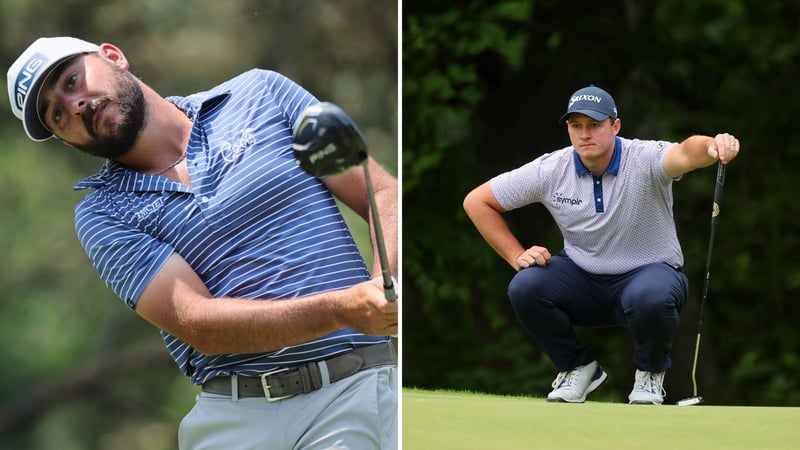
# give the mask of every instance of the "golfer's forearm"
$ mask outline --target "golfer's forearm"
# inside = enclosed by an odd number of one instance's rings
[[[492,248],[507,262],[517,270],[516,257],[525,250],[510,230],[499,212],[488,204],[470,195],[464,200],[464,208],[467,214],[481,235]]]
[[[244,353],[258,353],[277,350],[287,346],[295,345],[321,337],[345,326],[342,316],[342,302],[337,297],[349,291],[334,291],[296,299],[280,300],[250,300],[231,298],[217,298],[209,299],[182,314],[183,327],[178,336],[203,354]]]
[[[490,246],[515,270],[519,269],[516,259],[525,249],[511,232],[504,221],[500,220],[499,222],[491,221],[482,222],[481,224],[476,224],[477,229]]]
[[[396,180],[392,179],[387,179],[383,184],[376,186],[375,196],[380,220],[390,272],[396,276],[398,272],[398,192]],[[381,268],[375,231],[375,225],[370,213],[370,230],[372,238],[373,256],[373,272],[374,276],[381,274]]]
[[[709,155],[708,148],[714,141],[712,137],[700,135],[694,135],[684,140],[685,152],[685,156],[688,162],[689,171],[701,168],[706,167],[716,162],[715,158]]]

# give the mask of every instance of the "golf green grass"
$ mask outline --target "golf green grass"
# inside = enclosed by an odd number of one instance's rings
[[[634,405],[588,401],[582,404],[548,403],[542,398],[480,395],[468,393],[404,389],[402,400],[402,450],[447,449],[676,449],[800,449],[800,408],[788,407],[694,406],[680,407],[673,405]]]

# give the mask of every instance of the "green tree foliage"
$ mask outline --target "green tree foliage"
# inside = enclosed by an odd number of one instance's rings
[[[505,290],[514,272],[488,247],[463,213],[461,202],[468,191],[497,174],[569,144],[565,129],[556,122],[573,90],[591,83],[609,90],[617,100],[623,124],[621,136],[679,141],[692,134],[734,133],[741,139],[743,152],[729,169],[722,214],[717,230],[698,371],[700,392],[711,402],[721,404],[800,405],[800,384],[796,379],[800,341],[795,325],[800,315],[797,301],[800,272],[796,258],[800,237],[793,170],[798,158],[797,136],[791,123],[800,111],[800,98],[791,94],[798,74],[798,5],[788,2],[760,2],[756,0],[572,2],[510,0],[495,2],[472,1],[467,6],[435,2],[403,2],[403,115],[404,385],[421,387],[467,389],[500,393],[544,395],[556,369],[520,329],[509,306]],[[690,296],[673,348],[673,366],[666,378],[667,402],[691,395],[691,367],[708,241],[714,168],[689,173],[675,184],[675,215],[691,285]],[[611,375],[609,384],[598,397],[622,402],[632,385],[631,342],[624,329],[591,329],[578,332],[593,346]],[[545,209],[538,205],[507,213],[507,221],[525,246],[539,244],[560,251],[561,239]]]
[[[459,206],[482,164],[477,149],[468,144],[473,125],[473,112],[484,96],[488,74],[494,63],[509,66],[520,63],[524,33],[521,27],[531,8],[528,2],[502,2],[486,5],[475,2],[466,8],[452,8],[423,15],[413,15],[413,8],[404,13],[403,68],[403,264],[405,299],[403,313],[403,373],[406,384],[430,387],[468,388],[490,390],[498,370],[509,374],[499,383],[524,384],[534,375],[524,338],[504,309],[502,285],[509,271],[498,267],[495,256],[485,251],[485,245],[475,234]]]
[[[102,161],[84,155],[54,140],[40,145],[27,140],[4,95],[0,99],[0,208],[0,255],[0,341],[0,449],[91,449],[152,450],[177,448],[177,424],[192,405],[197,391],[169,358],[157,330],[129,310],[99,279],[74,235],[73,208],[84,192],[72,192],[72,185],[97,170]],[[110,42],[123,49],[131,64],[131,71],[162,95],[184,95],[207,89],[255,66],[282,72],[308,89],[320,99],[338,103],[360,126],[373,157],[396,174],[398,166],[398,5],[392,0],[215,1],[201,0],[86,1],[6,0],[0,3],[0,56],[4,73],[21,51],[39,36],[74,35],[97,43]],[[369,259],[367,226],[345,211],[361,248]]]

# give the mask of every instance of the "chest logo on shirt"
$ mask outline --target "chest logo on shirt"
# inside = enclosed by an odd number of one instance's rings
[[[140,222],[144,221],[150,216],[160,211],[164,206],[164,201],[162,198],[158,198],[151,203],[140,206],[134,214],[135,219]]]
[[[564,193],[555,192],[552,197],[552,203],[556,205],[561,205],[578,206],[582,204],[584,200],[577,198],[571,198],[562,194]]]
[[[223,159],[227,162],[232,162],[240,154],[257,143],[252,128],[246,128],[238,135],[226,142],[222,143],[221,148],[221,154]]]

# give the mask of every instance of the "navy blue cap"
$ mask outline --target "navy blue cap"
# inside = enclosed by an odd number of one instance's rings
[[[583,114],[596,120],[601,121],[610,118],[617,119],[617,110],[614,99],[609,93],[602,89],[591,84],[590,86],[577,90],[570,98],[568,105],[567,112],[560,118],[559,122],[564,122],[568,118],[570,114],[577,113]]]

